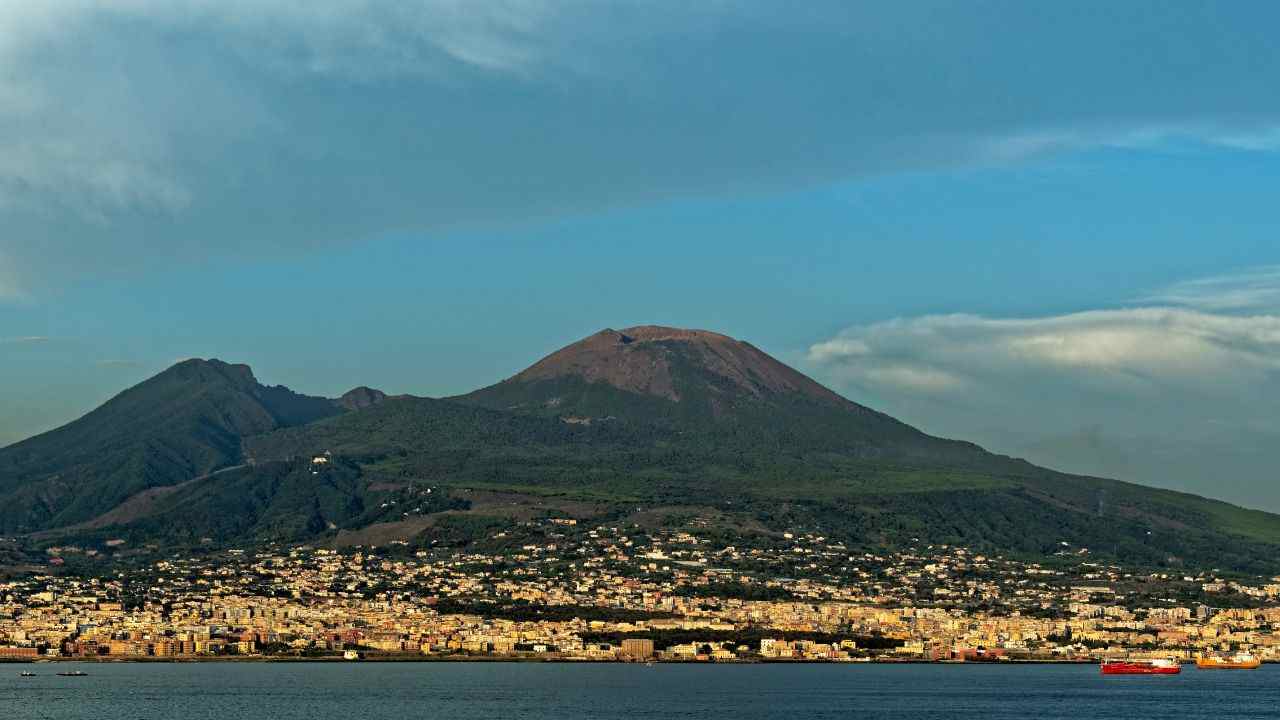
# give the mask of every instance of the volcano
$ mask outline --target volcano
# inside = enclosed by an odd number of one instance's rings
[[[334,401],[260,384],[248,366],[212,360],[182,362],[109,401],[76,422],[0,450],[0,531],[103,548],[107,537],[177,547],[218,543],[250,548],[273,542],[335,542],[352,534],[382,541],[472,543],[521,533],[521,518],[575,513],[585,521],[642,527],[696,519],[702,529],[745,544],[743,533],[813,532],[868,551],[932,542],[1043,558],[1066,547],[1088,549],[1092,556],[1154,567],[1216,567],[1274,574],[1280,570],[1280,517],[1200,497],[1108,479],[1065,474],[986,451],[973,443],[937,437],[841,396],[748,343],[714,332],[647,325],[595,333],[550,354],[510,378],[464,395],[439,399],[387,394],[361,386]]]
[[[850,401],[746,342],[715,332],[648,325],[619,330],[605,329],[554,352],[513,377],[453,400],[495,410],[563,418],[569,421],[586,423],[613,420],[655,424],[688,430],[758,435],[789,451],[822,449],[871,457],[910,457],[962,464],[1005,462],[968,443],[932,437],[887,415]]]

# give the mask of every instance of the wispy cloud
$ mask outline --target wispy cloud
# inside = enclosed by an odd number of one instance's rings
[[[1184,306],[1214,311],[1265,311],[1280,312],[1280,265],[1247,270],[1237,273],[1192,280],[1171,285],[1140,299],[1144,302]]]
[[[19,336],[15,337],[0,337],[0,344],[33,345],[42,344],[50,342],[51,338],[44,336]]]
[[[145,366],[141,363],[136,361],[126,360],[104,360],[94,363],[98,367],[113,369],[139,369]]]
[[[541,26],[565,4],[548,0],[501,0],[477,3],[467,0],[418,0],[414,2],[388,2],[377,0],[327,0],[303,4],[281,0],[67,0],[43,3],[0,0],[0,51],[14,56],[34,44],[54,42],[65,36],[81,34],[97,23],[127,20],[144,26],[216,33],[236,44],[237,50],[261,58],[272,55],[277,63],[289,62],[294,70],[365,77],[375,73],[424,72],[431,65],[433,53],[473,66],[515,72],[537,60]]]
[[[1238,151],[1263,153],[1280,152],[1280,124],[1241,127],[1221,122],[1190,122],[1183,124],[1156,123],[1120,124],[1066,128],[1042,128],[991,135],[975,145],[977,159],[998,163],[1023,161],[1040,156],[1064,152],[1095,149],[1120,149],[1133,151],[1182,152],[1200,152],[1215,148],[1227,148]]]
[[[1216,142],[1224,146],[1246,151],[1280,152],[1280,126],[1273,126],[1265,128],[1224,132],[1213,136]]]

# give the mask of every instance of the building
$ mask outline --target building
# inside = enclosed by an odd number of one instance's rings
[[[620,655],[626,658],[637,659],[648,659],[654,656],[654,644],[651,639],[629,638],[622,641],[621,646]]]

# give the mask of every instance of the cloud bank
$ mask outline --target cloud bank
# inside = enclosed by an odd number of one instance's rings
[[[236,259],[295,252],[398,230],[431,231],[469,224],[518,222],[687,194],[757,191],[920,168],[1017,161],[1027,156],[1097,145],[1131,145],[1184,136],[1252,152],[1273,151],[1280,120],[1280,54],[1269,31],[1280,23],[1280,8],[1267,4],[1069,3],[976,2],[858,3],[816,1],[793,7],[764,2],[381,0],[48,0],[0,0],[0,259],[0,285],[9,295],[66,282],[86,272],[131,271],[217,256]]]
[[[814,345],[809,354],[811,361],[839,368],[851,379],[888,384],[905,391],[962,391],[1018,377],[1049,376],[1060,379],[1072,378],[1083,387],[1106,393],[1148,394],[1172,386],[1194,388],[1203,393],[1236,393],[1268,380],[1280,369],[1280,316],[1264,315],[1234,317],[1176,308],[1137,308],[1093,311],[1041,318],[1007,319],[962,315],[931,316],[896,320],[848,330],[834,338]]]
[[[1018,318],[947,315],[904,318],[848,329],[809,348],[808,360],[825,378],[852,396],[875,399],[886,409],[943,434],[979,439],[990,447],[1065,469],[1188,489],[1212,495],[1239,492],[1239,496],[1265,497],[1274,510],[1280,507],[1272,449],[1280,442],[1280,423],[1275,414],[1275,399],[1280,396],[1280,273],[1269,267],[1185,283],[1152,295],[1169,305],[1094,310],[1054,316]]]

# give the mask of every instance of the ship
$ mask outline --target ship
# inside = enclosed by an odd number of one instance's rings
[[[1173,659],[1161,658],[1150,660],[1111,660],[1103,661],[1100,666],[1102,674],[1112,675],[1117,674],[1177,674],[1181,672],[1181,667],[1179,662]]]
[[[1201,656],[1196,659],[1196,666],[1200,669],[1256,669],[1261,666],[1261,661],[1258,657],[1248,653],[1239,653],[1231,657],[1215,656]]]
[[[74,671],[65,672],[61,672],[55,673],[59,676],[68,677],[80,677],[87,676],[87,673],[82,671],[76,670]]]

